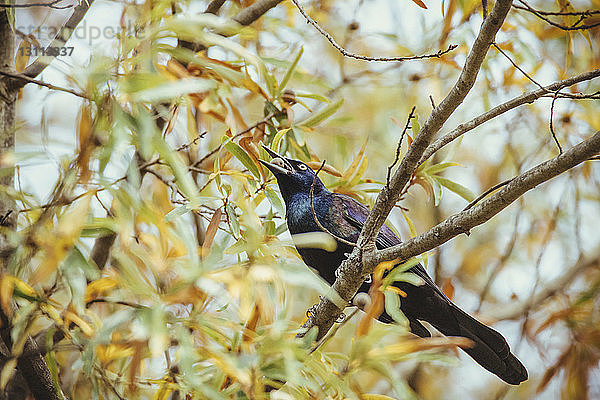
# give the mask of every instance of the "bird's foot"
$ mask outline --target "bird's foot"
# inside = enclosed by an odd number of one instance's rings
[[[335,322],[337,323],[341,323],[345,320],[346,316],[343,312],[339,314]]]

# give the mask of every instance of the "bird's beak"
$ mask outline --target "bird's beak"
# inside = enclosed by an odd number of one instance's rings
[[[286,175],[290,173],[290,171],[284,168],[279,165],[281,163],[281,158],[278,158],[273,161],[276,161],[270,163],[263,160],[258,160],[265,166],[276,176],[282,175]],[[280,163],[275,163],[278,161],[280,161]]]
[[[263,160],[258,160],[266,167],[276,176],[282,175],[286,175],[290,173],[292,169],[291,165],[280,155],[269,148],[263,144],[262,146],[273,159],[270,163]]]

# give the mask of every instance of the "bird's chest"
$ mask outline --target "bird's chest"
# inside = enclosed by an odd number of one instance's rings
[[[322,230],[314,219],[318,219],[319,223],[326,227],[330,224],[329,212],[327,200],[319,197],[314,198],[311,205],[310,197],[299,194],[290,201],[286,208],[286,220],[291,234],[305,233],[310,232],[321,232]]]

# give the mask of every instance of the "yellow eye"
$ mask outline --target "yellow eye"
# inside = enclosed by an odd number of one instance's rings
[[[299,170],[303,171],[307,170],[307,169],[306,165],[302,164],[299,164],[298,167]]]

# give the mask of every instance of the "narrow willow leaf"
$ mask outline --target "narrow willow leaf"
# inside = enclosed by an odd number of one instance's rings
[[[337,247],[337,243],[334,238],[330,235],[324,232],[312,232],[306,233],[296,234],[292,235],[293,240],[297,248],[301,248],[305,247],[310,248],[319,248],[331,252],[335,251]]]
[[[460,184],[443,177],[435,175],[434,174],[433,178],[440,184],[463,198],[469,202],[471,202],[476,196],[471,190]]]
[[[296,93],[296,97],[307,98],[313,99],[318,101],[326,103],[330,103],[330,99],[329,99],[326,97],[318,94],[302,93]]]
[[[284,135],[288,132],[289,132],[291,128],[284,128],[286,129],[279,130],[275,136],[271,145],[271,147],[274,151],[279,153],[280,149],[280,143]]]
[[[206,230],[205,239],[202,246],[202,254],[204,257],[208,255],[221,221],[222,211],[219,207],[214,213],[212,217]]]
[[[334,114],[344,103],[344,99],[337,100],[338,101],[327,106],[320,111],[301,122],[298,125],[305,127],[313,127],[319,124]]]
[[[352,162],[349,167],[345,170],[341,179],[341,180],[346,181],[348,181],[352,175],[353,175],[360,164],[361,160],[363,156],[368,142],[368,137],[364,142],[359,152],[354,158]]]
[[[273,189],[267,188],[266,188],[264,192],[267,198],[278,213],[281,217],[282,216],[286,215],[285,208],[281,199]]]
[[[240,146],[236,143],[229,140],[228,139],[224,146],[224,148],[228,151],[240,161],[256,178],[260,179],[260,173],[256,164],[249,154]]]
[[[399,294],[391,290],[384,290],[385,302],[385,309],[388,314],[398,323],[407,327],[408,321],[402,312],[400,307],[401,301]]]
[[[210,80],[197,78],[187,78],[174,81],[168,81],[158,86],[136,92],[131,95],[132,100],[138,102],[157,102],[172,99],[186,94],[207,92],[208,91],[216,88],[216,83]]]
[[[288,69],[287,69],[286,73],[281,81],[279,85],[278,90],[279,93],[283,92],[283,91],[287,85],[295,69],[303,53],[303,48],[301,47],[292,63]]]
[[[437,174],[452,166],[460,166],[461,164],[454,162],[445,162],[443,163],[435,164],[428,167],[425,170],[427,174],[432,175]]]

